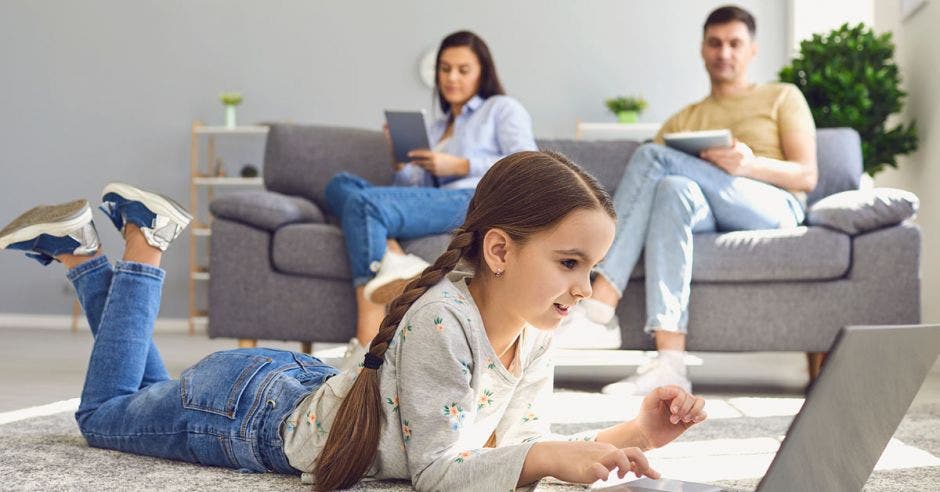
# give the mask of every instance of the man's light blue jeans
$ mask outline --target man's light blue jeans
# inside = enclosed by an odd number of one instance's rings
[[[95,339],[76,418],[81,432],[90,446],[248,471],[299,474],[289,463],[284,453],[280,426],[301,400],[339,371],[306,354],[269,349],[246,349],[216,352],[185,371],[179,380],[171,380],[151,339],[153,327],[159,308],[165,272],[159,268],[134,262],[118,262],[113,268],[102,255],[69,270],[68,277],[75,287]]]
[[[648,334],[659,330],[687,333],[693,257],[693,233],[704,232],[785,228],[798,226],[804,219],[803,206],[792,193],[769,184],[752,179],[732,176],[711,163],[662,145],[646,143],[637,149],[628,164],[614,197],[617,219],[616,237],[606,257],[596,270],[610,281],[622,296],[640,254],[645,251],[646,302],[647,316],[645,330]]]

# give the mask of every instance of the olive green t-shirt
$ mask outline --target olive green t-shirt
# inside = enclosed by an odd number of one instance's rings
[[[749,146],[756,156],[786,160],[782,148],[782,135],[792,132],[805,132],[815,135],[815,125],[807,102],[796,86],[786,83],[753,84],[746,92],[730,96],[715,97],[710,95],[702,100],[686,107],[665,122],[655,137],[655,142],[662,144],[664,133],[725,129],[730,129],[734,137]]]

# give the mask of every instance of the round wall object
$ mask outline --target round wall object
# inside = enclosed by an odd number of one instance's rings
[[[420,78],[425,85],[432,89],[435,87],[435,83],[436,69],[435,71],[437,48],[431,48],[422,55],[419,61],[418,68],[418,73]]]

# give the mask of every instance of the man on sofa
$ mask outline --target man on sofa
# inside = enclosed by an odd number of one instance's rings
[[[658,386],[674,384],[692,391],[684,362],[693,256],[693,232],[793,228],[803,223],[806,193],[813,190],[817,181],[815,126],[806,101],[795,85],[778,83],[756,84],[748,81],[747,70],[757,51],[755,20],[750,13],[733,5],[715,9],[704,22],[701,55],[712,86],[706,98],[681,110],[666,121],[653,143],[641,146],[631,158],[614,196],[618,215],[617,236],[606,258],[597,268],[592,298],[583,301],[580,309],[572,313],[566,329],[583,337],[605,332],[641,252],[645,251],[646,307],[645,331],[654,337],[659,357],[639,368],[636,375],[604,387],[605,394],[645,394]],[[734,138],[731,147],[706,149],[696,157],[662,145],[664,133],[718,129],[730,129]]]

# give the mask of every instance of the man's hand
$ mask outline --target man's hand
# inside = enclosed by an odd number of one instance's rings
[[[675,385],[659,387],[644,398],[639,414],[634,421],[641,436],[645,441],[647,449],[660,447],[672,441],[692,426],[705,420],[707,416],[703,409],[706,401],[702,398],[694,396],[681,388]]]
[[[466,176],[469,172],[469,161],[463,158],[444,153],[431,151],[426,149],[418,149],[408,152],[408,157],[411,158],[413,163],[420,166],[436,176]]]
[[[735,139],[731,147],[715,147],[703,150],[700,154],[700,158],[712,163],[732,176],[746,176],[755,158],[753,151],[745,144],[739,140]]]

